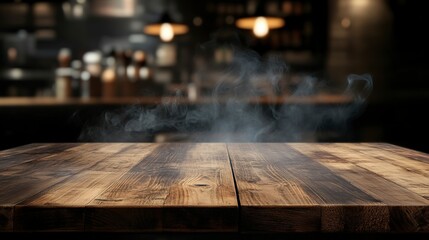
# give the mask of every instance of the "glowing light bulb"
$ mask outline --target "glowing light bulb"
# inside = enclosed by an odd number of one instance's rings
[[[174,38],[174,34],[172,25],[169,23],[164,23],[161,25],[160,32],[160,36],[161,40],[166,41],[164,42],[168,42],[170,41]]]
[[[353,0],[351,3],[353,7],[359,8],[363,8],[367,7],[370,3],[370,1],[368,0]]]
[[[268,22],[267,24],[267,19],[264,17],[257,17],[255,21],[255,23],[253,28],[253,32],[257,38],[258,37],[261,38],[267,35],[269,31]]]

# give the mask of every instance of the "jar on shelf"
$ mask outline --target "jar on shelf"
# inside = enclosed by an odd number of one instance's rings
[[[63,67],[61,68],[57,68],[55,74],[55,94],[57,98],[64,99],[72,97],[72,69],[68,67]]]

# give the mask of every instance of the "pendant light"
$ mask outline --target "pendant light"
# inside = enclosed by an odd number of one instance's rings
[[[262,3],[265,1],[262,1],[257,4],[255,13],[249,16],[244,17],[240,18],[236,21],[236,25],[238,28],[252,30],[255,36],[259,38],[262,38],[268,35],[268,34],[271,29],[275,29],[283,27],[286,24],[282,18],[273,16],[266,16]]]
[[[165,42],[169,42],[172,41],[175,36],[178,35],[184,34],[188,32],[188,27],[184,24],[179,23],[172,21],[172,20],[168,12],[164,12],[161,17],[160,20],[154,23],[146,25],[143,31],[147,34],[152,35],[159,36],[161,40]]]

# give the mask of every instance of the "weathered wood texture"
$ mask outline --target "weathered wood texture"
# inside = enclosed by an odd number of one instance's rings
[[[241,229],[245,232],[259,231],[274,232],[429,232],[429,155],[387,144],[305,143],[260,143],[256,144],[246,143],[227,144],[234,172],[241,209]]]
[[[225,144],[218,143],[206,144],[160,144],[138,143],[88,143],[86,144],[59,144],[43,145],[35,144],[0,153],[0,231],[126,231],[130,232],[155,231],[237,231],[238,208],[231,168]]]
[[[0,232],[56,231],[99,232],[231,232],[235,231],[254,232],[429,232],[429,155],[393,145],[382,143],[197,143],[65,143],[53,144],[32,144],[0,152]]]

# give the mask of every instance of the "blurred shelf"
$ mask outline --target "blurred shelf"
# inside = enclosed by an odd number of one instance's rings
[[[6,97],[0,98],[0,107],[39,107],[72,106],[90,106],[115,105],[119,106],[124,105],[136,105],[151,106],[163,104],[197,105],[212,104],[225,104],[231,101],[247,104],[273,105],[296,104],[321,105],[337,105],[348,104],[353,101],[352,97],[341,94],[314,94],[316,95],[302,96],[290,96],[286,95],[282,96],[245,98],[236,98],[220,97],[217,99],[206,97],[199,98],[195,100],[190,100],[186,98],[168,97],[130,97],[108,98],[98,98],[82,99],[78,98],[64,99],[60,99],[53,97]]]

